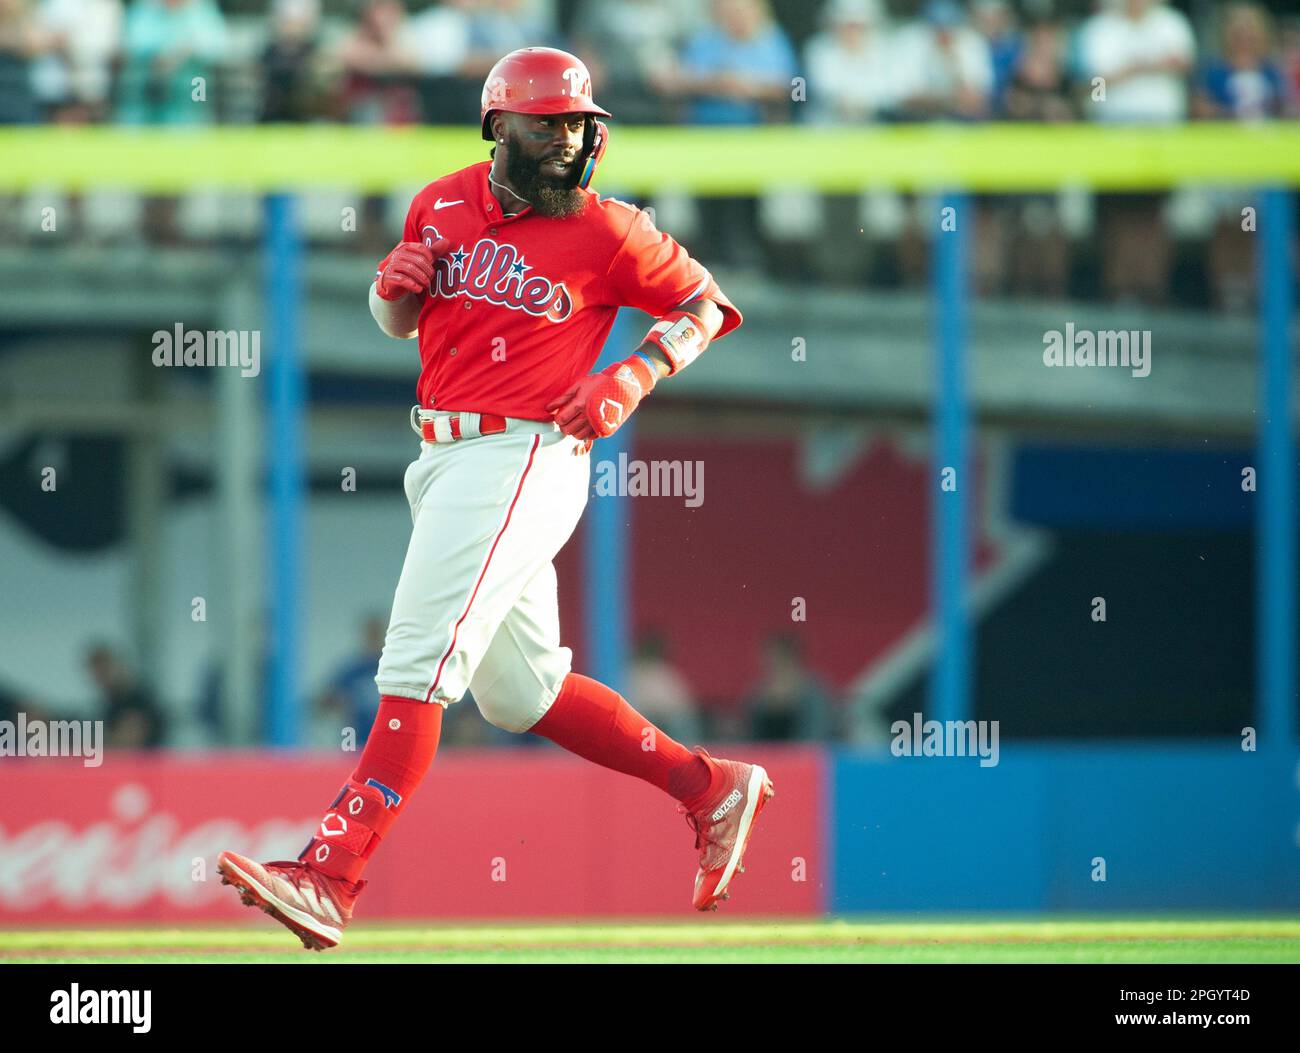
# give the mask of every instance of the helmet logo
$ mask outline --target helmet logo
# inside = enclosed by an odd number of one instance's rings
[[[490,101],[494,103],[503,103],[507,100],[508,92],[508,82],[504,77],[499,76],[491,78],[487,85],[487,91]]]
[[[568,94],[572,97],[577,95],[590,93],[590,80],[588,75],[582,70],[577,67],[568,67],[563,71],[562,76],[569,84]]]

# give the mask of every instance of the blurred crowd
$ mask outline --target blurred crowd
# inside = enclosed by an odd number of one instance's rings
[[[272,0],[267,14],[245,14],[242,4],[212,0],[0,0],[0,122],[89,122],[165,123],[338,121],[393,124],[474,122],[483,76],[498,57],[517,47],[540,44],[564,47],[581,55],[593,72],[599,98],[621,121],[750,124],[772,121],[844,122],[988,119],[1174,122],[1192,118],[1260,119],[1296,114],[1300,103],[1300,22],[1277,25],[1264,4],[1217,3],[1208,24],[1195,26],[1177,7],[1159,0],[967,0],[833,0],[797,5],[751,0],[373,0],[322,7],[321,0]]]
[[[270,0],[122,0],[0,0],[0,123],[239,124],[301,122],[476,124],[483,77],[497,58],[518,46],[548,44],[575,50],[593,70],[597,98],[622,125],[666,122],[740,127],[785,122],[832,126],[928,121],[1114,122],[1168,124],[1200,119],[1255,122],[1300,115],[1300,18],[1281,2],[1170,3],[1157,0],[500,0]],[[1253,245],[1239,234],[1245,190],[1188,186],[1162,193],[1100,194],[1074,185],[1049,194],[978,197],[972,280],[976,295],[1107,301],[1240,311],[1254,306]],[[828,287],[927,288],[931,202],[879,187],[839,196],[799,187],[795,160],[775,186],[756,196],[699,198],[666,189],[652,200],[659,224],[707,264]],[[75,197],[60,235],[121,247],[139,240],[165,244],[253,243],[262,219],[253,197],[193,190],[182,199],[125,197],[104,187],[85,209]],[[300,223],[310,243],[383,255],[425,173],[413,173],[406,189],[364,199],[356,234],[340,232],[339,204],[326,190],[304,192]],[[21,207],[0,209],[0,241],[31,240]]]

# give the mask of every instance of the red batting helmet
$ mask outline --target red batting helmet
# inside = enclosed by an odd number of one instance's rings
[[[482,91],[481,104],[482,138],[492,140],[489,122],[492,113],[500,111],[530,114],[584,113],[602,117],[611,117],[608,112],[596,105],[592,97],[591,77],[583,62],[569,52],[545,47],[530,47],[511,52],[497,62],[488,74]]]
[[[491,140],[490,119],[494,112],[534,114],[582,113],[600,117],[612,116],[592,100],[591,76],[584,63],[574,55],[558,49],[543,47],[529,47],[511,52],[497,62],[486,78],[481,97],[481,117],[482,139]],[[608,142],[608,129],[602,121],[587,121],[583,152],[578,159],[583,168],[578,186],[587,187]]]

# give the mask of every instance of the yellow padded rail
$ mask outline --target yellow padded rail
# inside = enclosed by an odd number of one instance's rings
[[[844,194],[874,185],[916,190],[950,187],[976,191],[1022,191],[1077,185],[1103,189],[1155,190],[1185,183],[1300,185],[1300,122],[1258,124],[1202,123],[1168,127],[1109,127],[1094,125],[929,125],[834,128],[771,125],[754,128],[612,127],[611,144],[595,180],[604,192],[645,193],[668,187],[705,195],[738,194],[791,185]],[[302,126],[227,126],[169,129],[119,126],[0,128],[0,191],[52,186],[70,190],[109,185],[149,192],[172,192],[194,187],[220,187],[262,191],[333,187],[380,192],[422,183],[485,157],[488,148],[471,127],[381,128],[317,124]]]

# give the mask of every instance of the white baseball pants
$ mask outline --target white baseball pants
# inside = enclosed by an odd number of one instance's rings
[[[422,442],[420,456],[406,469],[405,486],[414,528],[396,592],[376,682],[381,693],[449,705],[470,689],[486,720],[513,733],[526,731],[547,712],[571,667],[572,651],[560,645],[556,576],[552,560],[576,528],[589,494],[589,456],[578,441],[562,434],[554,424],[511,420],[506,433],[443,443]]]

